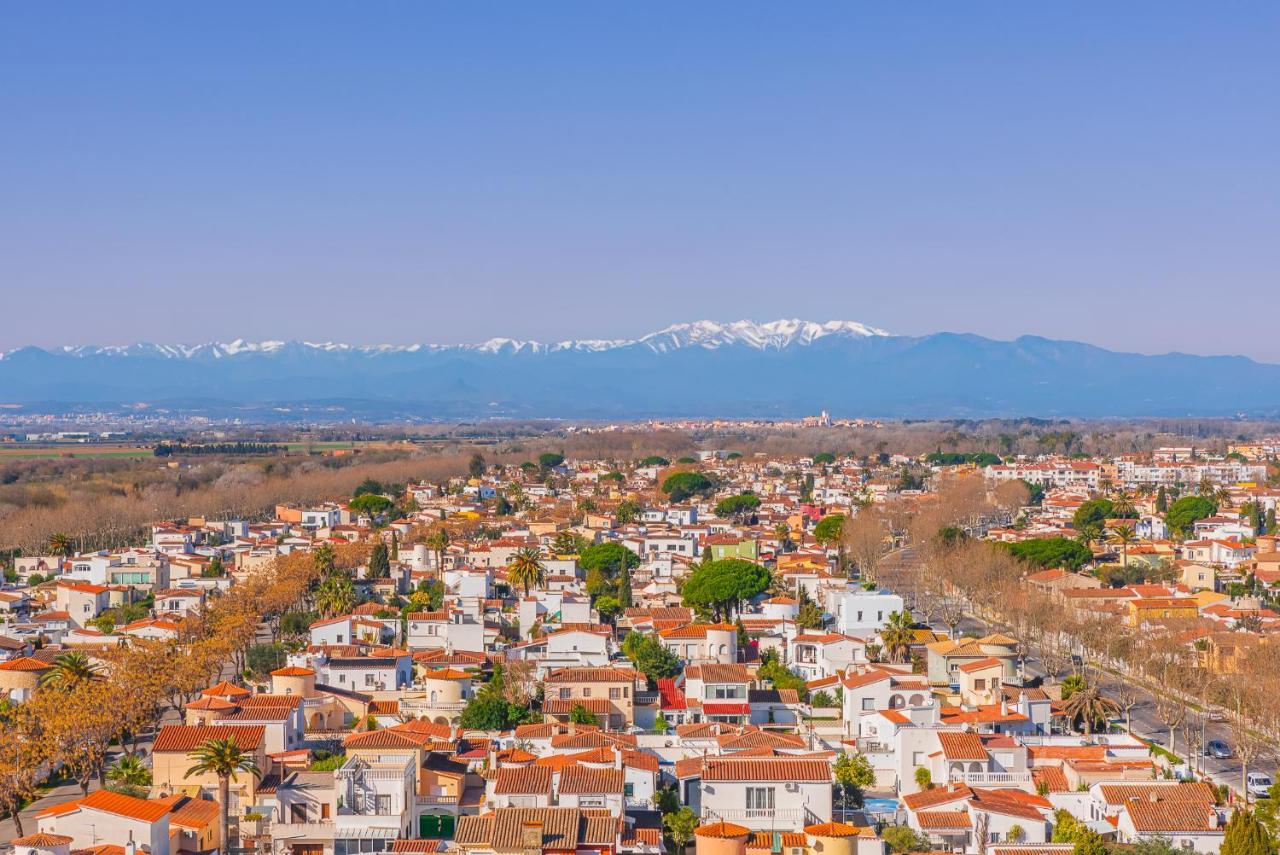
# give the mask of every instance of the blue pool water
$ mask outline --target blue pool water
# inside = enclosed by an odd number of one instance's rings
[[[875,814],[884,814],[891,815],[897,811],[899,804],[897,799],[889,798],[866,798],[864,801],[864,808],[868,813]]]

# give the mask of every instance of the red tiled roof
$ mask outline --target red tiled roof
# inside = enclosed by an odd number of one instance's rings
[[[962,810],[948,811],[939,810],[935,811],[918,811],[915,815],[917,821],[922,829],[936,829],[967,828],[971,826],[971,820],[968,812]]]
[[[704,781],[785,781],[822,782],[831,780],[831,769],[829,761],[814,759],[798,759],[783,756],[771,758],[743,758],[725,757],[707,758],[703,775]]]
[[[165,725],[158,733],[153,744],[153,752],[182,752],[189,753],[209,740],[233,739],[239,748],[250,751],[255,750],[262,745],[265,731],[265,727],[261,725],[215,725],[207,726]]]

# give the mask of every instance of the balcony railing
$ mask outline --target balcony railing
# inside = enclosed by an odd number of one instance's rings
[[[771,825],[793,829],[805,820],[805,811],[801,809],[741,809],[719,810],[704,809],[704,820],[723,820],[731,822],[743,822],[756,827]]]
[[[994,786],[998,785],[1011,786],[1029,785],[1033,780],[1030,772],[966,772],[962,774],[955,774],[951,776],[951,781],[959,781],[972,786]]]
[[[332,821],[314,821],[310,822],[273,822],[270,827],[273,839],[296,838],[301,838],[331,840],[335,835],[335,827]]]
[[[893,748],[885,743],[865,738],[857,738],[855,742],[858,752],[864,754],[878,754],[893,753]]]
[[[460,701],[443,701],[431,702],[418,700],[411,703],[401,702],[400,709],[406,712],[429,711],[459,711],[467,707],[468,701],[464,700]]]
[[[445,806],[453,807],[457,805],[459,801],[459,797],[455,795],[420,795],[416,795],[416,802],[418,806],[428,807]]]

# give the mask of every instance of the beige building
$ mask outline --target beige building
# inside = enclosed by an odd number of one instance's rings
[[[4,698],[17,702],[26,701],[38,687],[43,676],[51,671],[53,667],[49,662],[29,657],[21,657],[0,663],[0,698]]]
[[[210,740],[233,739],[239,748],[249,754],[263,776],[269,772],[271,765],[266,752],[265,728],[260,725],[170,725],[161,728],[154,741],[152,756],[153,789],[161,795],[184,794],[194,796],[216,796],[219,784],[217,777],[211,774],[187,776],[188,772],[196,762],[191,753]],[[233,816],[255,803],[259,778],[244,772],[230,782],[230,809]]]
[[[645,676],[629,668],[596,667],[592,668],[566,668],[553,671],[546,677],[543,709],[549,721],[567,721],[574,707],[584,707],[596,717],[601,726],[607,729],[621,729],[634,724],[635,691],[647,685]]]

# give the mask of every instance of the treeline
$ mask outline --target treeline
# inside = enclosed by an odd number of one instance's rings
[[[57,680],[39,689],[29,701],[0,709],[0,815],[12,815],[19,835],[25,833],[18,810],[37,795],[48,770],[56,769],[87,793],[91,782],[103,776],[110,746],[117,743],[133,754],[138,733],[158,727],[166,715],[179,710],[203,688],[217,681],[228,665],[241,672],[261,620],[274,624],[280,615],[303,606],[318,572],[312,556],[304,552],[282,557],[210,603],[203,615],[182,620],[179,640],[138,640],[102,654],[105,668],[91,663],[79,652],[63,653],[54,664]]]
[[[1156,625],[1133,627],[1116,616],[1075,608],[1062,599],[1026,585],[1025,576],[1042,566],[1080,566],[1087,550],[1075,541],[1053,538],[1011,546],[954,535],[956,526],[985,512],[996,494],[966,493],[960,482],[943,491],[936,504],[905,521],[900,530],[903,542],[916,547],[921,560],[876,568],[875,577],[904,596],[915,619],[943,622],[954,634],[965,615],[972,615],[1019,638],[1021,655],[1035,655],[1052,676],[1089,669],[1080,660],[1142,680],[1155,689],[1155,714],[1172,736],[1169,747],[1174,753],[1195,751],[1203,708],[1213,704],[1225,709],[1243,776],[1280,736],[1280,708],[1273,701],[1280,692],[1280,645],[1240,643],[1239,636],[1228,639],[1235,659],[1216,660],[1209,636],[1202,635],[1196,619],[1168,620]],[[1126,683],[1110,695],[1127,716],[1142,697]]]
[[[162,443],[155,446],[152,453],[157,457],[166,457],[174,455],[190,456],[211,455],[228,455],[243,456],[280,454],[288,449],[285,445],[240,441],[233,442],[206,444],[184,444]]]

